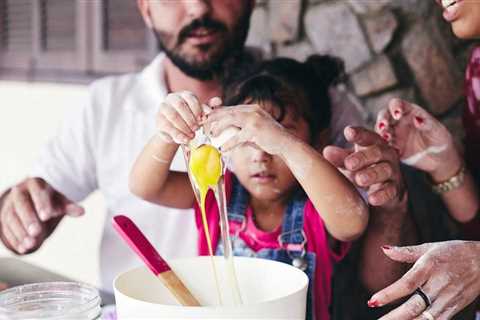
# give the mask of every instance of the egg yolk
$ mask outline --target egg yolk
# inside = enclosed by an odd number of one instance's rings
[[[215,189],[222,175],[222,168],[221,155],[217,149],[210,145],[203,145],[190,151],[189,169],[195,183],[200,193],[200,205],[204,230],[206,235],[209,254],[213,257],[213,251],[211,243],[211,239],[205,212],[205,204],[207,193],[210,188]]]
[[[196,183],[201,192],[207,192],[209,188],[215,188],[222,175],[222,168],[221,155],[217,149],[210,145],[204,145],[192,150],[190,155],[189,166],[190,171],[195,180]]]
[[[220,152],[214,147],[210,145],[202,145],[202,146],[192,149],[190,153],[189,164],[189,171],[200,194],[200,204],[203,228],[205,233],[210,257],[213,257],[213,251],[210,234],[206,217],[205,206],[206,197],[209,189],[215,189],[217,186],[222,176],[222,164]],[[219,304],[222,305],[222,301],[216,268],[212,258],[212,262],[213,272],[214,272]]]

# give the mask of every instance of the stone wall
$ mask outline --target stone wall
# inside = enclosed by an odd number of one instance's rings
[[[326,53],[339,56],[344,59],[349,76],[348,87],[361,101],[369,124],[374,123],[377,112],[384,107],[391,97],[400,97],[418,103],[440,118],[447,124],[459,139],[463,134],[460,117],[463,104],[463,72],[473,43],[456,39],[452,33],[448,24],[443,20],[441,11],[433,0],[258,0],[253,14],[250,33],[246,44],[261,47],[271,56],[287,56],[301,60],[313,53]]]

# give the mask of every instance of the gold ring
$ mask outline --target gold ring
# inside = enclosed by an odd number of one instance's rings
[[[423,317],[429,320],[435,320],[433,316],[430,312],[426,311],[425,310],[422,314]]]

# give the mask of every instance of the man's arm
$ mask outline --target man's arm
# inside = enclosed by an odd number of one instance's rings
[[[408,212],[406,186],[400,168],[400,163],[397,152],[384,140],[376,133],[363,128],[346,127],[345,132],[346,140],[355,145],[353,150],[346,149],[330,146],[324,149],[324,156],[335,165],[355,184],[366,191],[368,195],[367,200],[371,209],[370,222],[361,244],[361,254],[359,264],[359,271],[364,287],[372,292],[384,287],[399,278],[405,271],[402,265],[393,263],[383,254],[381,248],[385,245],[404,245],[415,241],[416,235],[412,218]]]
[[[383,251],[392,246],[401,246],[413,244],[417,242],[417,230],[407,204],[407,194],[404,199],[398,207],[392,209],[380,207],[371,207],[371,219],[362,243],[360,269],[359,270],[361,278],[366,289],[370,292],[374,292],[379,290],[399,279],[407,270],[407,266],[387,258]]]

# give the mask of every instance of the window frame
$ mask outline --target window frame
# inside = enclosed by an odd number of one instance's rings
[[[85,83],[104,75],[139,71],[151,61],[158,52],[156,40],[148,28],[145,28],[146,36],[146,47],[133,50],[104,50],[103,46],[104,24],[103,10],[104,0],[67,0],[75,3],[75,39],[76,48],[72,51],[45,51],[42,47],[42,31],[41,2],[37,0],[32,0],[30,4],[31,8],[31,25],[32,41],[30,50],[25,52],[13,51],[0,48],[0,79],[35,81],[53,81],[75,83]]]
[[[32,41],[30,51],[21,52],[17,51],[12,51],[7,48],[2,48],[0,51],[0,68],[5,69],[22,69],[26,71],[31,71],[34,67],[34,59],[33,54],[34,40],[33,21],[32,23],[32,31],[31,29],[32,37]],[[33,6],[32,6],[30,7],[32,20],[36,12]],[[5,0],[6,6],[8,6],[7,0]]]
[[[146,27],[146,48],[134,50],[111,50],[105,51],[103,47],[103,38],[104,32],[103,28],[104,24],[104,17],[103,12],[104,0],[91,1],[93,21],[93,44],[92,71],[100,73],[120,73],[137,71],[144,66],[154,57],[156,50],[155,51],[156,42],[151,32]]]
[[[75,2],[75,48],[71,51],[45,51],[42,47],[41,12],[41,5],[40,1],[33,1],[34,11],[34,49],[35,69],[39,71],[45,70],[52,71],[85,72],[88,68],[88,39],[87,35],[89,26],[88,19],[89,18],[87,5],[89,1],[79,0],[68,0]]]

